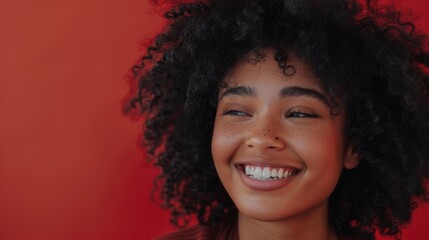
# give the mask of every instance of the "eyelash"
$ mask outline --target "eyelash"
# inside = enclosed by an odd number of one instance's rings
[[[226,110],[228,111],[224,111],[223,114],[224,115],[242,116],[251,116],[251,115],[245,112],[236,110]]]
[[[293,110],[295,111],[291,111],[284,117],[295,118],[316,118],[319,116],[316,114],[312,114],[297,110]],[[243,116],[251,116],[251,115],[245,112],[236,110],[228,110],[223,112],[223,115]]]
[[[316,114],[308,113],[297,110],[289,112],[287,116],[285,117],[296,118],[316,118],[319,116]]]

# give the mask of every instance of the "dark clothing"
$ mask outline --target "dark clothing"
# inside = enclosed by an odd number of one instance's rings
[[[238,234],[237,221],[237,217],[230,216],[218,226],[214,227],[198,225],[194,226],[181,230],[171,233],[167,234],[155,239],[156,240],[239,240]],[[337,239],[342,240],[352,240],[355,238],[341,237],[341,236]]]
[[[171,233],[167,234],[155,239],[156,240],[239,240],[238,236],[237,221],[237,217],[231,216],[227,216],[218,226],[214,227],[198,225],[194,226],[181,230]]]

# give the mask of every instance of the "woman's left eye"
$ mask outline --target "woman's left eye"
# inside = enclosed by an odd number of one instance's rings
[[[228,111],[224,111],[223,114],[223,115],[227,115],[242,116],[249,116],[251,115],[247,113],[242,111],[234,110],[226,110]]]
[[[288,112],[286,117],[291,118],[316,118],[319,116],[316,114],[312,113],[308,113],[300,111],[290,111],[292,112]]]

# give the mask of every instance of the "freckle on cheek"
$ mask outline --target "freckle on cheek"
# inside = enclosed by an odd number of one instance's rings
[[[230,125],[225,125],[222,131],[227,137],[233,136],[237,134],[238,132],[238,131],[237,127]]]

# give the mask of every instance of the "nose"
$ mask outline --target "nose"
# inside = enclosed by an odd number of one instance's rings
[[[246,140],[246,146],[249,148],[254,148],[260,151],[273,150],[282,150],[286,148],[286,144],[284,140],[280,135],[281,131],[276,123],[271,125],[267,124],[263,127],[256,127],[251,132]]]

